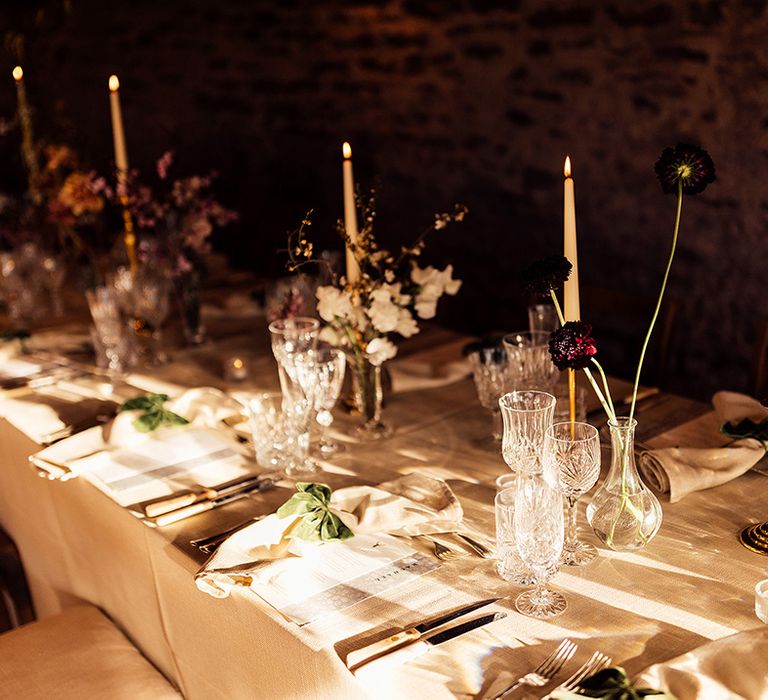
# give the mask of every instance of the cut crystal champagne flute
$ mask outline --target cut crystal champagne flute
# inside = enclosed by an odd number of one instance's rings
[[[576,520],[578,499],[593,487],[599,476],[601,458],[599,432],[594,426],[581,422],[561,422],[550,426],[545,435],[544,446],[544,476],[550,484],[559,488],[565,498],[568,508],[568,519],[562,558],[562,563],[571,566],[578,566],[586,564],[593,560],[597,554],[596,548],[590,544],[578,541]]]
[[[169,313],[171,285],[170,281],[161,271],[144,268],[137,275],[133,287],[133,292],[136,314],[149,325],[149,332],[152,342],[152,347],[150,361],[157,364],[165,362],[167,358],[162,348],[162,327]]]
[[[525,615],[540,618],[549,618],[560,614],[568,607],[563,595],[548,587],[548,580],[558,569],[564,541],[564,518],[561,492],[549,484],[541,475],[521,473],[518,477],[514,517],[515,538],[520,557],[532,570],[536,581],[535,587],[520,594],[516,599],[515,604],[518,611]]]
[[[499,399],[504,428],[502,443],[502,455],[506,463],[513,471],[533,473],[540,473],[542,469],[542,459],[544,436],[547,429],[551,424],[556,400],[553,395],[538,391],[515,391],[506,394]]]

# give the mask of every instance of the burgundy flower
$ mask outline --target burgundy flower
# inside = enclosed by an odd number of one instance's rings
[[[549,349],[552,360],[559,370],[572,369],[583,369],[588,365],[590,360],[597,352],[595,340],[591,336],[592,328],[591,324],[580,321],[568,321],[560,328],[550,334]]]
[[[682,190],[684,194],[693,195],[700,193],[711,183],[716,179],[714,163],[707,151],[695,145],[680,143],[674,148],[669,147],[664,149],[654,168],[662,187],[663,192],[677,194],[678,184],[682,182]]]
[[[535,262],[523,271],[522,275],[524,290],[539,298],[549,297],[551,290],[558,288],[569,278],[573,265],[562,255],[553,255]]]

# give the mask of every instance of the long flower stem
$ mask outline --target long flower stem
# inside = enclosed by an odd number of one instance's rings
[[[657,302],[652,319],[645,337],[640,356],[634,383],[632,401],[629,416],[630,422],[634,415],[641,372],[648,344],[660,311],[676,249],[680,224],[683,193],[682,188],[683,184],[682,179],[678,182],[677,207],[672,246],[666,268]]]
[[[597,368],[601,377],[602,382],[607,400],[610,405],[614,410],[615,415],[615,409],[607,379],[606,375],[602,367],[598,361],[594,358],[592,358],[591,361]]]
[[[615,411],[612,401],[608,401],[603,394],[588,368],[584,368],[584,372],[592,386],[594,391],[610,420],[615,422]],[[550,289],[550,295],[554,304],[556,312],[562,326],[566,323],[556,295],[554,290]]]

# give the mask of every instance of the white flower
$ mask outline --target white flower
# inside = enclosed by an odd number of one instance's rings
[[[418,326],[410,311],[402,307],[400,310],[397,324],[394,331],[407,338],[419,332]]]
[[[320,331],[318,338],[321,341],[334,346],[342,346],[348,343],[345,333],[329,325],[325,325]]]
[[[321,286],[317,289],[316,294],[318,301],[317,310],[322,319],[328,322],[331,322],[338,318],[343,319],[349,316],[352,311],[352,305],[348,295],[335,287],[331,286]]]
[[[411,279],[420,289],[416,296],[415,309],[418,316],[423,319],[429,319],[435,317],[437,301],[444,294],[455,295],[461,286],[462,282],[452,278],[453,269],[452,265],[448,265],[442,272],[431,266],[421,269],[414,262],[411,273]]]
[[[400,308],[392,302],[392,296],[389,289],[384,286],[372,292],[370,296],[371,302],[367,312],[373,326],[378,332],[385,333],[395,330],[398,322]]]
[[[387,339],[382,337],[378,337],[369,341],[366,347],[366,353],[371,364],[378,366],[384,362],[394,357],[397,353],[397,348],[392,342]]]

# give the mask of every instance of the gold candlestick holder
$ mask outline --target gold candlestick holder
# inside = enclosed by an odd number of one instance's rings
[[[136,253],[136,239],[132,219],[129,208],[129,201],[127,195],[122,195],[120,198],[123,212],[124,232],[124,244],[128,258],[130,268],[132,275],[135,275],[138,267],[138,261]]]
[[[768,556],[768,521],[748,526],[741,531],[739,535],[739,540],[743,546],[753,552]]]

